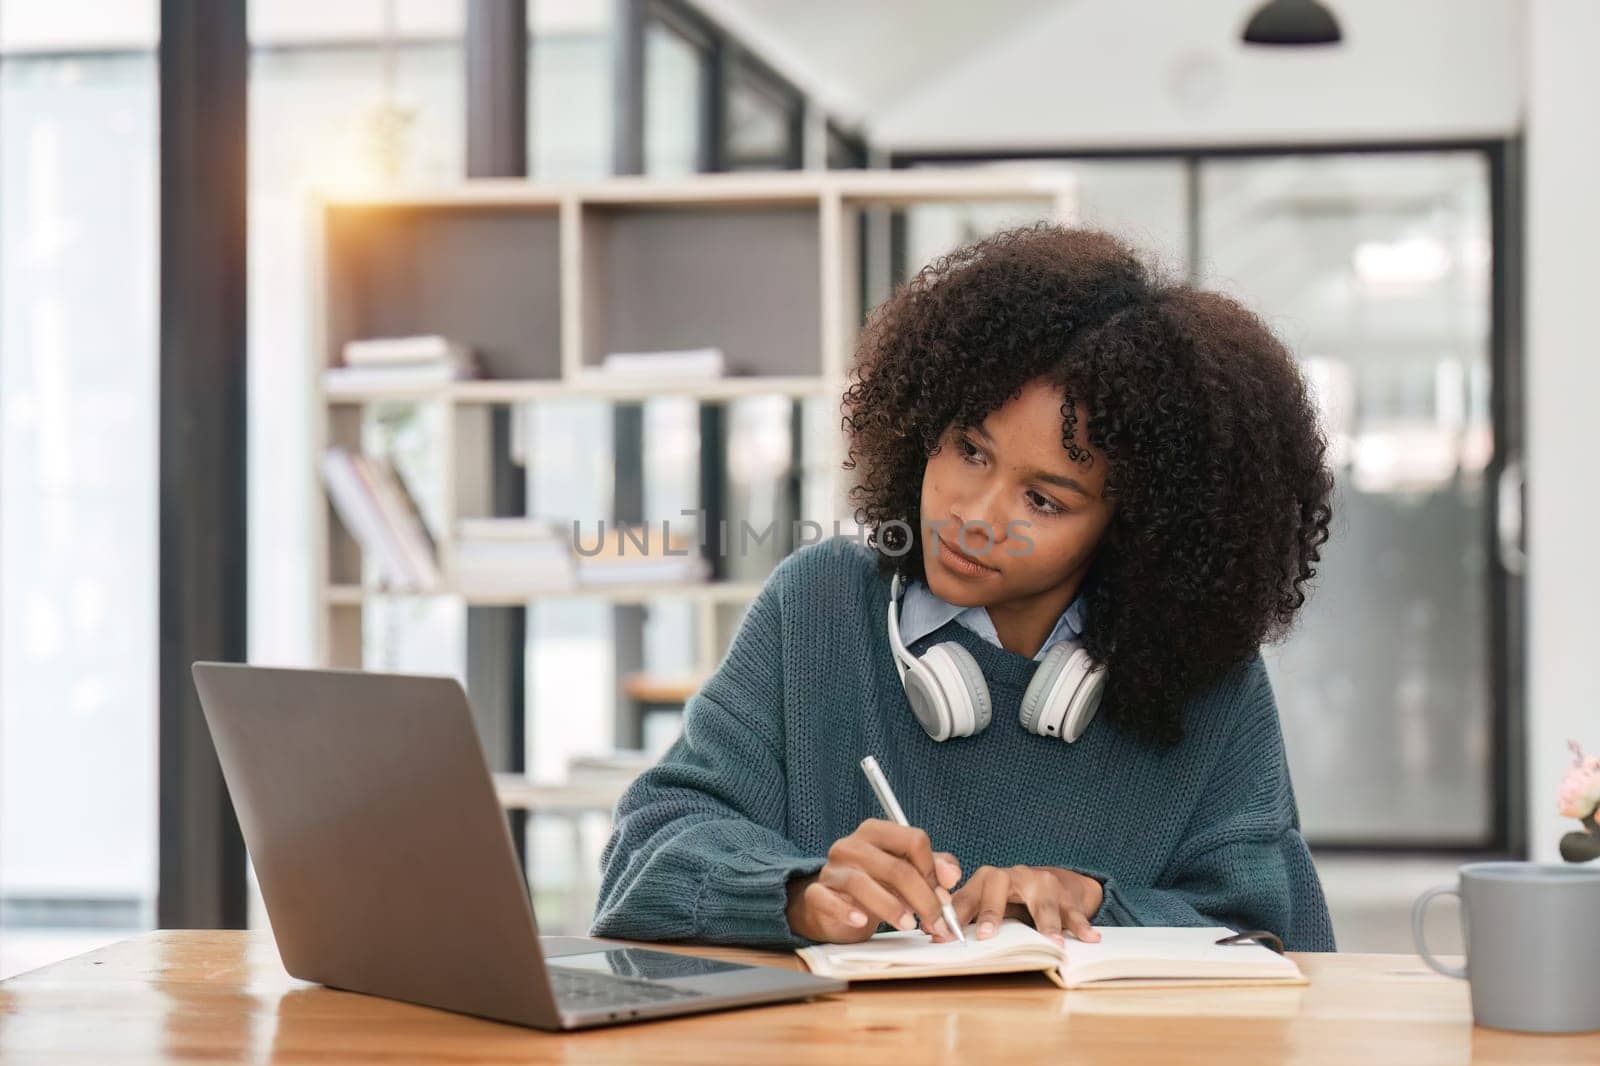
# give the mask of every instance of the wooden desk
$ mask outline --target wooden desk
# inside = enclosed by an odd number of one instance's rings
[[[1166,991],[1060,991],[1039,975],[867,984],[829,999],[570,1034],[547,1034],[306,984],[287,976],[266,934],[227,932],[156,932],[0,983],[0,1061],[21,1063],[288,1062],[325,1064],[449,1059],[453,1063],[814,1062],[840,1066],[889,1061],[908,1066],[949,1063],[1008,1066],[1012,1063],[1357,1063],[1366,1066],[1467,1063],[1600,1063],[1600,1036],[1526,1036],[1473,1027],[1465,985],[1433,974],[1411,955],[1297,955],[1312,984],[1303,988]],[[699,953],[799,966],[794,956],[695,948]]]

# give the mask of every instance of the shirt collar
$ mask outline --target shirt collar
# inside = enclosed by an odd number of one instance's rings
[[[1001,646],[998,634],[986,609],[980,606],[963,607],[951,604],[934,594],[924,581],[916,580],[906,585],[898,616],[902,642],[907,646],[944,625],[953,619],[997,647]],[[1079,643],[1084,627],[1085,598],[1081,590],[1057,620],[1050,633],[1033,658],[1040,661],[1051,646],[1063,640]]]

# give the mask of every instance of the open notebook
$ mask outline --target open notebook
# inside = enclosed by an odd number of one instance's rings
[[[1064,989],[1084,986],[1145,987],[1212,985],[1308,984],[1294,961],[1256,943],[1220,946],[1214,942],[1234,931],[1220,927],[1097,927],[1102,939],[1094,944],[1069,937],[1062,948],[1027,924],[1006,918],[991,939],[978,941],[975,924],[966,930],[967,943],[933,943],[920,931],[881,933],[862,943],[817,945],[797,950],[812,973],[851,981],[973,975],[1041,970]]]

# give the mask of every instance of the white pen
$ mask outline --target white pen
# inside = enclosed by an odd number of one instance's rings
[[[860,764],[882,807],[891,820],[901,827],[911,827],[881,768],[874,756],[868,755],[862,759]],[[957,920],[947,891],[940,886],[935,888],[936,896],[940,899],[941,914],[946,924],[959,942],[966,944],[964,933]]]

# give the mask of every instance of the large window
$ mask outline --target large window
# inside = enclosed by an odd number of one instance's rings
[[[726,104],[726,167],[730,170],[773,170],[798,168],[801,164],[800,128],[802,101],[796,93],[766,75],[746,57],[741,56],[729,65]]]
[[[691,174],[701,169],[704,156],[701,117],[704,107],[705,65],[709,61],[704,48],[672,26],[655,18],[646,22],[644,44],[644,109],[643,122],[645,173],[664,177]]]
[[[54,4],[0,5],[0,633],[0,978],[151,927],[156,893],[157,387],[157,88],[152,5],[125,5],[122,21],[97,26],[92,41]]]
[[[609,0],[567,0],[559,5],[532,0],[527,7],[530,33],[528,131],[530,146],[528,157],[531,176],[540,180],[594,180],[612,173],[613,135],[613,52],[614,4]]]

